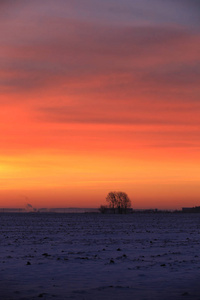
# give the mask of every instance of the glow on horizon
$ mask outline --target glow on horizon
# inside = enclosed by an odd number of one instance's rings
[[[199,5],[194,1],[176,1],[165,4],[161,1],[151,0],[151,6],[147,5],[147,0],[138,2],[109,0],[100,6],[98,1],[86,1],[84,8],[78,1],[72,2],[59,0],[39,1],[30,2],[19,1],[0,4],[0,9],[5,13],[0,22],[3,37],[0,43],[1,72],[0,93],[0,207],[24,207],[27,198],[34,207],[98,207],[105,202],[106,194],[111,190],[123,190],[130,196],[134,208],[176,208],[199,205],[200,195],[200,142],[199,138],[200,120],[199,84],[200,78],[200,26],[198,12]]]

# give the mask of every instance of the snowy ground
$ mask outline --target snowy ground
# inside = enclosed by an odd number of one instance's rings
[[[81,214],[5,214],[1,213],[0,218],[0,299],[4,300],[11,299],[94,299],[132,299],[136,300],[145,299],[200,299],[200,214],[143,214],[119,215]]]

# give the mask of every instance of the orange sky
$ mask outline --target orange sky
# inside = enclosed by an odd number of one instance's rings
[[[0,106],[0,207],[25,207],[28,202],[35,207],[98,207],[105,202],[106,194],[112,190],[122,190],[128,194],[134,208],[177,208],[200,205],[200,39],[199,2],[194,0],[170,1],[165,4],[160,0],[150,0],[133,1],[129,0],[85,1],[84,6],[80,0],[69,1],[57,0],[16,1],[0,2],[1,15],[0,21]]]

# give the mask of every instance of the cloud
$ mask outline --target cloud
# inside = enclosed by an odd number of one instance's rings
[[[189,100],[192,105],[198,100],[200,59],[199,53],[200,37],[198,31],[191,27],[189,20],[185,20],[185,8],[180,20],[177,16],[177,22],[173,23],[169,11],[174,6],[170,3],[164,19],[169,21],[160,22],[166,7],[163,1],[152,0],[152,9],[147,6],[147,0],[133,2],[127,0],[123,6],[122,14],[128,14],[129,8],[135,22],[120,21],[118,25],[107,17],[121,11],[121,2],[108,1],[102,3],[103,7],[98,11],[99,3],[86,0],[85,6],[77,7],[80,2],[59,1],[55,7],[55,1],[44,2],[37,1],[31,4],[23,2],[23,6],[18,6],[18,14],[14,13],[14,7],[6,6],[13,19],[9,18],[9,22],[1,21],[5,33],[0,42],[1,69],[0,74],[0,93],[4,95],[18,95],[18,101],[30,102],[31,106],[43,121],[66,123],[70,122],[74,123],[141,124],[165,124],[185,122],[173,117],[166,116],[163,108],[159,111],[159,115],[154,115],[157,103],[169,101],[179,104]],[[107,21],[103,23],[92,18],[85,18],[88,8],[97,16],[106,10]],[[11,104],[17,100],[12,97],[1,97],[0,103]],[[174,1],[176,6],[188,5],[188,1]],[[197,3],[192,0],[191,11]],[[54,103],[48,104],[53,94]],[[146,13],[151,21],[145,22]],[[139,18],[134,17],[140,11]]]
[[[199,59],[198,50],[198,46],[199,36],[183,28],[179,28],[170,26],[163,27],[149,26],[138,26],[134,27],[130,26],[121,27],[103,26],[69,20],[65,20],[61,21],[56,19],[53,24],[50,19],[40,31],[37,26],[33,28],[33,33],[29,32],[27,39],[22,43],[24,36],[21,29],[17,33],[13,31],[16,35],[12,40],[11,45],[7,44],[3,49],[1,54],[4,58],[1,64],[1,71],[4,75],[1,81],[1,91],[14,92],[26,92],[55,87],[59,90],[66,83],[69,89],[79,88],[83,82],[88,88],[88,92],[92,86],[87,83],[94,82],[95,78],[100,81],[105,77],[109,78],[115,76],[117,78],[125,76],[130,81],[135,81],[135,78],[139,78],[148,74],[152,78],[156,76],[153,73],[159,73],[159,69],[166,69],[168,73],[171,64],[171,74],[175,65],[180,65],[188,61],[188,68],[192,69],[189,64],[195,62]],[[186,51],[182,51],[183,46]]]
[[[200,73],[200,61],[195,64],[183,64],[185,63],[179,64],[174,64],[166,65],[165,68],[157,68],[150,70],[150,72],[143,73],[143,80],[146,82],[159,85],[159,86],[163,86],[167,89],[171,88],[172,90],[176,87],[185,90],[185,88],[195,88],[199,91]]]
[[[197,1],[176,1],[168,3],[161,0],[151,0],[151,7],[148,0],[134,1],[127,0],[123,2],[110,0],[106,1],[84,1],[84,6],[81,1],[36,1],[32,2],[22,1],[2,1],[1,6],[7,18],[0,19],[0,29],[2,36],[0,43],[0,91],[1,95],[18,95],[19,101],[30,101],[29,95],[44,93],[51,95],[53,91],[59,97],[73,99],[78,97],[87,102],[86,98],[101,99],[104,103],[108,101],[123,101],[135,97],[147,98],[149,93],[160,97],[174,92],[174,87],[180,87],[179,92],[192,88],[197,89],[199,73],[199,48],[200,38],[197,25],[194,29],[193,15],[195,19],[195,6],[198,5]],[[12,97],[1,97],[0,103],[13,102]],[[187,18],[188,5],[190,9],[190,14]],[[34,100],[36,105],[42,100]],[[179,14],[176,13],[179,7]]]
[[[183,110],[183,105],[176,106],[172,104],[166,105],[151,102],[147,103],[147,102],[140,106],[134,104],[131,106],[126,103],[122,105],[114,105],[105,109],[105,104],[103,107],[98,103],[88,106],[83,104],[78,105],[64,106],[40,107],[38,110],[39,119],[47,122],[64,123],[96,124],[116,124],[124,125],[122,124],[136,125],[195,125],[199,124],[199,116],[200,107],[198,103],[192,108],[187,106],[187,104]]]

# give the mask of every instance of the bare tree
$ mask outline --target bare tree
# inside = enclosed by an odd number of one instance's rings
[[[99,209],[99,210],[102,214],[106,213],[106,211],[107,207],[102,205],[101,205]]]
[[[117,197],[116,192],[109,192],[106,198],[107,203],[108,202],[110,209],[111,207],[114,211],[115,213],[115,209],[117,206]]]
[[[109,192],[106,198],[106,199],[108,203],[110,208],[112,208],[114,213],[115,213],[116,208],[118,211],[118,213],[125,213],[127,212],[127,208],[130,208],[131,206],[131,202],[128,196],[125,192],[120,192],[122,191],[117,192],[113,191],[115,192]]]
[[[118,192],[117,193],[117,200],[119,213],[122,213],[124,211],[126,213],[128,207],[129,209],[131,206],[131,202],[128,196],[125,192],[120,192],[122,191]]]

